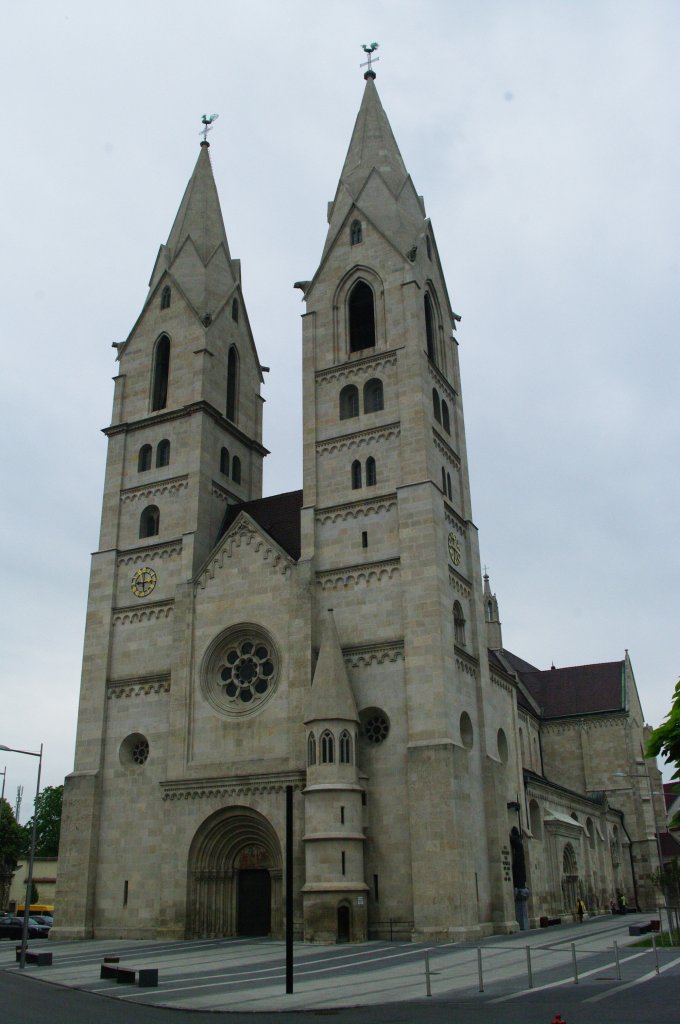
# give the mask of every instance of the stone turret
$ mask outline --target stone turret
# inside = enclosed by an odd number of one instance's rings
[[[303,888],[305,940],[318,942],[361,941],[367,937],[367,914],[363,848],[365,840],[362,825],[362,794],[356,762],[358,714],[352,688],[346,672],[340,643],[332,612],[328,610],[325,621],[320,652],[305,710],[305,722],[307,737],[307,784],[305,790],[305,869],[306,883]]]
[[[484,584],[483,594],[484,606],[484,615],[486,626],[487,647],[491,650],[501,650],[503,647],[502,638],[501,623],[499,617],[498,601],[496,595],[492,594],[488,575],[485,571],[483,578]]]

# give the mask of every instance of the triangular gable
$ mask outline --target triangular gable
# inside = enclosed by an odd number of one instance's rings
[[[194,579],[195,588],[205,589],[209,581],[215,578],[216,573],[224,567],[226,561],[231,558],[235,551],[242,548],[248,548],[264,563],[277,572],[285,575],[295,563],[294,559],[246,512],[240,512],[219,542]]]

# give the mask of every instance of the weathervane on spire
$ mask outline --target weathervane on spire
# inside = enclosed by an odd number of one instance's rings
[[[205,113],[202,117],[202,122],[204,127],[199,134],[203,135],[203,142],[207,144],[207,135],[210,130],[212,130],[212,124],[219,116],[219,114],[215,113],[207,116]]]
[[[373,54],[379,47],[379,43],[374,41],[369,44],[362,44],[362,48],[367,55],[368,60],[359,66],[368,68],[364,75],[365,79],[371,78],[375,79],[376,75],[372,68],[372,61],[377,61],[381,58],[377,57],[373,58]]]

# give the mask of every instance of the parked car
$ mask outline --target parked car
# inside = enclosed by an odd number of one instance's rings
[[[32,914],[30,919],[40,924],[51,928],[53,924],[53,919],[52,915],[46,914]]]
[[[13,915],[5,915],[0,918],[0,938],[21,939],[23,932],[23,918]],[[47,938],[49,934],[50,926],[38,922],[33,918],[29,918],[28,925],[28,937],[32,939],[39,938]]]

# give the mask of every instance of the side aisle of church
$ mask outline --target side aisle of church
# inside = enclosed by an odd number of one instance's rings
[[[370,72],[329,217],[328,237],[315,275],[297,284],[303,294],[303,489],[262,498],[262,368],[251,332],[236,259],[231,257],[205,140],[166,244],[160,247],[144,308],[118,355],[99,548],[93,556],[74,771],[66,780],[54,937],[163,937],[282,934],[286,786],[294,788],[294,932],[310,942],[356,941],[395,933],[412,938],[474,938],[572,911],[577,895],[602,910],[617,890],[653,907],[655,768],[643,760],[644,722],[629,661],[542,672],[503,648],[497,601],[481,572],[477,532],[472,518],[456,327],[431,223],[408,175]]]

